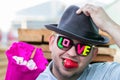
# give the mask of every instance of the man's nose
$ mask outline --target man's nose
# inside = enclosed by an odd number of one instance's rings
[[[75,47],[73,46],[66,52],[70,55],[68,56],[77,56],[75,49]]]

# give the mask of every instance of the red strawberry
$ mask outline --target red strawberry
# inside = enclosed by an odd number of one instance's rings
[[[67,68],[77,68],[78,67],[78,63],[70,59],[65,59],[64,62],[64,67]]]

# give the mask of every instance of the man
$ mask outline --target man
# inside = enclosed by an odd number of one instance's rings
[[[96,55],[98,50],[95,46],[105,44],[109,42],[109,39],[104,36],[99,35],[97,26],[98,27],[103,30],[109,33],[114,39],[119,46],[120,46],[120,38],[117,37],[118,34],[120,34],[120,30],[119,26],[115,23],[107,16],[102,8],[96,7],[92,5],[88,4],[81,8],[80,8],[76,6],[71,6],[68,8],[67,8],[62,17],[58,25],[56,24],[54,24],[46,25],[47,28],[55,32],[54,34],[50,36],[49,45],[50,50],[52,55],[52,60],[45,71],[38,76],[37,80],[43,80],[41,79],[48,80],[119,80],[120,72],[120,64],[114,62],[112,63],[101,63],[89,64],[95,56]],[[108,27],[109,25],[110,29]]]

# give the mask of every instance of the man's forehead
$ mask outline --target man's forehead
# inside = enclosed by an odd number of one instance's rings
[[[88,45],[92,45],[93,44],[89,44],[84,42],[80,40],[75,39],[71,37],[61,34],[57,34],[57,36],[63,36],[67,38],[68,39],[72,40],[74,44],[79,43]]]

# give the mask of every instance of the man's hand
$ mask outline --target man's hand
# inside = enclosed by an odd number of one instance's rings
[[[76,11],[77,14],[80,14],[82,11],[86,16],[90,16],[91,17],[93,21],[97,26],[98,27],[103,30],[106,31],[107,28],[108,30],[108,25],[112,25],[110,24],[113,23],[113,22],[106,13],[102,7],[99,7],[91,4],[87,4],[85,5]]]
[[[109,34],[110,34],[115,41],[118,46],[120,47],[120,37],[118,37],[120,34],[120,26],[111,19],[110,18],[106,13],[103,8],[93,5],[89,4],[86,4],[86,5],[82,7],[76,11],[76,14],[80,14],[82,11],[86,16],[90,16],[95,24],[96,24],[96,26]]]

